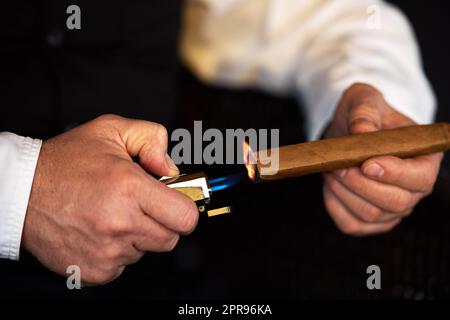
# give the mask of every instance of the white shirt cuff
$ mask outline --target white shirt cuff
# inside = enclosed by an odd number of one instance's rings
[[[0,135],[0,258],[15,260],[19,260],[20,247],[24,223],[35,170],[42,142],[41,140],[24,137],[3,131]]]

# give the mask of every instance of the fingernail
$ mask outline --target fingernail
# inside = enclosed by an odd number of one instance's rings
[[[336,173],[340,178],[344,178],[347,172],[347,170],[345,169],[340,169],[336,171]]]
[[[173,160],[167,153],[166,156],[166,160],[171,169],[177,173],[175,174],[179,174],[180,173],[178,168],[175,164]]]
[[[364,168],[364,169],[363,173],[367,176],[371,177],[378,178],[382,177],[384,173],[384,169],[378,164],[377,163],[373,163]]]
[[[350,130],[348,130],[352,133],[361,133],[378,131],[378,128],[376,124],[372,121],[368,119],[363,118],[359,118],[354,120],[349,124]]]

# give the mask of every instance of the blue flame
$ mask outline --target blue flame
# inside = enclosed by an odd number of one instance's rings
[[[242,174],[234,174],[227,176],[213,179],[209,180],[210,188],[211,186],[211,191],[213,192],[226,189],[236,185],[237,184],[242,181],[244,175]]]

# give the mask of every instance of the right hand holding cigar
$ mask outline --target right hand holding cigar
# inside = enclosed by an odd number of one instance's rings
[[[80,266],[82,282],[86,284],[103,284],[113,280],[121,274],[126,266],[139,260],[146,251],[165,252],[174,249],[180,234],[188,234],[195,228],[198,218],[198,209],[190,199],[181,193],[169,188],[152,177],[146,171],[161,176],[171,176],[180,173],[167,154],[167,131],[160,124],[108,115],[96,119],[61,135],[44,142],[38,161],[24,227],[22,246],[48,268],[62,275],[66,275],[66,268],[70,265]],[[140,165],[132,161],[133,156],[139,156]]]
[[[402,159],[391,156],[373,158],[366,161],[360,167],[338,170],[332,173],[324,173],[324,199],[325,205],[330,215],[340,230],[347,234],[355,236],[367,235],[385,232],[390,230],[400,223],[402,219],[410,214],[417,203],[431,193],[438,174],[443,153],[436,153],[408,159]],[[338,106],[331,124],[327,130],[326,137],[333,137],[389,129],[407,126],[415,124],[412,120],[390,107],[380,92],[370,86],[362,84],[357,84],[352,86],[345,92]]]

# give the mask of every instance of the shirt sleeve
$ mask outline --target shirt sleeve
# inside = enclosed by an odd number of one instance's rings
[[[33,139],[27,137],[23,137],[3,131],[0,135],[0,258],[15,260],[19,259],[20,246],[24,222],[35,170],[41,146],[41,140]]]
[[[309,139],[317,138],[332,117],[336,106],[343,92],[354,83],[364,83],[372,85],[382,92],[390,105],[416,122],[422,124],[432,122],[435,110],[435,97],[422,69],[419,49],[409,22],[399,10],[383,1],[371,0],[188,0],[185,8],[181,46],[181,56],[185,63],[197,76],[205,81],[230,87],[258,87],[275,94],[297,96],[303,103]]]

